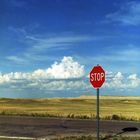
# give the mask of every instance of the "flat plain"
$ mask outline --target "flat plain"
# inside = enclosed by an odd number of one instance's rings
[[[57,140],[92,140],[96,139],[96,119],[95,121],[96,115],[96,96],[84,96],[77,98],[64,98],[42,99],[20,99],[0,98],[0,135],[1,135],[0,139],[7,139],[5,140],[12,139],[28,139],[26,138],[35,139],[41,139],[48,140],[52,139]],[[140,128],[140,97],[110,97],[100,96],[100,103],[101,133],[103,140],[107,135],[107,139],[111,136],[110,140],[139,140],[140,138],[139,134]],[[138,128],[138,131],[130,133],[126,133],[121,136],[117,137],[111,137],[122,131],[122,129],[127,127],[134,127]]]
[[[62,117],[71,118],[88,119],[92,119],[96,118],[96,97],[84,96],[83,97],[75,98],[64,98],[44,99],[15,99],[1,98],[0,101],[0,114],[3,115],[10,115],[22,116],[26,116],[53,117]],[[100,115],[101,119],[108,120],[129,120],[140,121],[140,97],[104,97],[104,96],[100,98]]]

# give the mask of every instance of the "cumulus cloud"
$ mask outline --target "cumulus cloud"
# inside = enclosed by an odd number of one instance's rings
[[[111,77],[108,78],[105,84],[105,87],[110,88],[115,88],[113,89],[119,88],[117,89],[121,88],[125,89],[132,88],[138,88],[136,87],[140,86],[140,80],[137,75],[138,74],[134,74],[128,75],[128,76],[121,73],[122,72],[118,72],[115,74],[111,73]]]
[[[17,72],[13,72],[5,74],[0,73],[0,86],[3,85],[5,86],[8,85],[13,88],[35,88],[47,90],[62,90],[67,89],[65,90],[73,89],[77,89],[81,87],[87,87],[87,84],[81,79],[80,78],[84,76],[84,67],[85,66],[81,65],[71,57],[70,56],[68,57],[64,56],[62,60],[60,62],[56,62],[46,69],[39,69],[29,73]]]
[[[45,70],[39,69],[35,71],[32,73],[32,77],[37,78],[41,78],[56,79],[64,79],[75,78],[79,78],[83,76],[84,76],[84,66],[79,64],[78,62],[74,61],[72,57],[64,57],[61,61],[60,63],[56,62],[49,68]]]
[[[107,82],[105,84],[106,87],[111,88],[118,88],[123,87],[123,81],[124,77],[121,72],[117,72],[114,76],[111,72],[112,76],[108,79],[107,78]]]
[[[74,61],[72,57],[64,57],[60,63],[55,62],[51,67],[52,68],[48,68],[46,71],[47,75],[51,78],[65,79],[70,78],[78,78],[83,76],[84,74],[84,66],[79,64],[79,63]]]
[[[27,80],[34,79],[64,79],[79,78],[83,76],[84,76],[84,66],[79,64],[76,60],[75,62],[73,58],[69,56],[69,57],[64,56],[62,60],[60,61],[62,62],[56,62],[50,67],[46,69],[39,69],[34,71],[30,73],[15,72],[14,74],[13,72],[6,74],[0,74],[0,83],[7,82],[9,82],[13,80],[20,79],[29,79]]]
[[[130,81],[129,85],[131,88],[131,86],[135,88],[136,87],[140,86],[140,80],[137,76],[137,74],[133,74],[131,75],[128,76],[129,83]]]
[[[44,91],[51,91],[49,92],[58,91],[89,91],[93,88],[90,84],[89,81],[89,77],[85,76],[84,66],[80,64],[71,57],[70,56],[66,57],[67,56],[63,57],[61,61],[57,62],[54,62],[49,68],[45,69],[39,69],[32,72],[27,73],[21,72],[13,72],[5,74],[0,73],[0,88],[10,89],[15,90],[36,90],[36,92]],[[109,89],[129,89],[136,88],[140,86],[140,78],[135,74],[127,75],[129,74],[124,74],[120,72],[115,73],[108,71],[106,73],[106,81],[104,85],[104,88]]]

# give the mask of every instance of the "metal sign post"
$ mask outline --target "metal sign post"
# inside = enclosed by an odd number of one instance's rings
[[[103,68],[99,65],[98,65],[94,67],[93,68],[90,73],[90,82],[92,85],[97,91],[97,104],[96,102],[97,110],[96,108],[97,112],[96,116],[97,120],[97,140],[101,139],[100,138],[100,134],[99,136],[100,130],[100,123],[99,108],[99,89],[103,84],[105,81],[105,72]]]
[[[97,88],[97,106],[96,104],[97,108],[97,117],[96,115],[97,119],[97,140],[99,140],[100,136],[99,135],[100,131],[99,133],[100,127],[100,122],[99,109],[99,88]]]

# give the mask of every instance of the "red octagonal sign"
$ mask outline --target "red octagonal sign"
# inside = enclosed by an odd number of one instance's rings
[[[98,65],[94,67],[93,68],[90,73],[90,82],[93,86],[93,87],[97,89],[101,87],[105,81],[105,72],[101,66]]]

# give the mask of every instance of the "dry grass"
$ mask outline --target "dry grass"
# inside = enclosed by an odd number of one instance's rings
[[[56,99],[6,99],[2,98],[4,99],[0,99],[0,114],[3,115],[17,115],[32,116],[53,117],[61,117],[78,118],[87,119],[92,118],[96,118],[95,113],[96,115],[96,99],[86,99],[82,98]],[[100,99],[100,114],[102,119],[107,119],[112,120],[110,119],[121,120],[135,120],[140,121],[140,108],[139,110],[140,105],[140,101],[139,97],[137,98],[126,98],[122,97],[114,99],[105,97]]]
[[[96,137],[90,136],[78,136],[80,137],[76,136],[71,136],[71,137],[57,138],[51,140],[97,140]],[[107,140],[140,140],[140,137],[114,137],[109,139]],[[101,137],[100,140],[103,140],[104,137]]]

